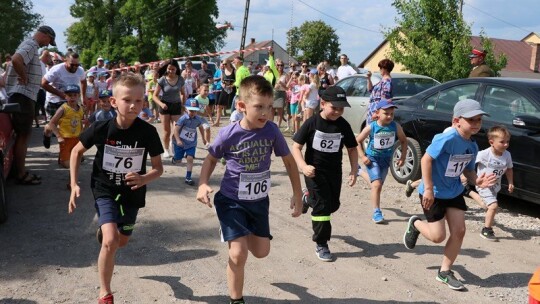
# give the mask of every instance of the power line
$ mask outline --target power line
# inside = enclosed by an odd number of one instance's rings
[[[347,25],[360,29],[371,32],[380,34],[380,32],[366,28],[355,25],[342,20],[328,14],[322,11],[321,11],[310,5],[301,0],[297,0],[306,6],[328,17],[335,20]]]
[[[518,26],[511,23],[507,21],[490,14],[469,4],[467,3],[463,3],[466,5],[484,14],[493,18],[509,25],[516,28],[526,32],[529,33],[533,32],[532,31]]]

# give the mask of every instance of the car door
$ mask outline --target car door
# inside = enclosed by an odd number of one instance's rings
[[[367,111],[367,106],[369,102],[369,94],[367,90],[367,81],[365,77],[361,76],[355,76],[344,79],[336,84],[345,90],[347,98],[347,100],[352,107],[345,109],[343,116],[349,123],[352,129],[355,133],[359,133]]]
[[[525,92],[520,92],[512,88],[496,85],[487,85],[483,93],[482,102],[482,107],[490,116],[484,118],[482,129],[475,137],[481,150],[490,146],[487,136],[488,129],[496,125],[502,125],[508,129],[511,135],[510,144],[508,150],[511,153],[514,166],[514,183],[517,188],[528,193],[539,193],[538,182],[540,179],[540,147],[540,134],[537,132],[517,127],[512,124],[516,115],[528,115],[540,118],[540,108],[538,103]],[[503,184],[507,184],[506,178],[503,178]],[[503,191],[506,191],[506,187],[503,187]]]

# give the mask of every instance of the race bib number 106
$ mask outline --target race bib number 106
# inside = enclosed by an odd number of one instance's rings
[[[241,200],[255,200],[263,198],[267,196],[269,192],[271,185],[270,176],[270,171],[268,170],[263,172],[257,173],[241,173],[239,182],[238,197]]]
[[[103,164],[103,169],[110,172],[117,173],[122,173],[137,172],[141,171],[142,164],[143,162],[144,148],[126,148],[114,147],[109,145],[105,145],[104,149]]]

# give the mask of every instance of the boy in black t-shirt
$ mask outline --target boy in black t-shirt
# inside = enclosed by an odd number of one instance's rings
[[[345,107],[351,107],[346,99],[345,91],[341,87],[333,86],[325,90],[321,97],[321,112],[307,120],[293,138],[294,143],[292,153],[297,163],[298,167],[305,176],[305,182],[308,190],[303,192],[304,214],[309,207],[313,208],[312,214],[313,240],[316,244],[316,255],[320,260],[330,262],[333,258],[327,244],[331,236],[331,230],[330,215],[339,209],[342,178],[342,150],[345,145],[349,156],[351,168],[348,185],[353,186],[356,181],[356,171],[358,160],[357,142],[350,125],[342,116]],[[304,144],[307,144],[305,158],[301,155]]]
[[[97,121],[80,135],[80,141],[72,151],[70,161],[70,171],[71,195],[68,207],[69,214],[73,212],[76,207],[75,201],[80,195],[80,188],[77,183],[77,179],[81,160],[83,153],[95,145],[97,150],[93,165],[91,184],[92,191],[96,201],[95,206],[98,216],[99,229],[98,236],[102,244],[98,259],[98,268],[100,280],[100,291],[98,303],[113,303],[113,298],[110,286],[114,267],[115,256],[117,249],[126,245],[133,230],[139,208],[145,207],[146,185],[164,173],[160,154],[164,153],[156,128],[137,117],[143,107],[145,83],[141,76],[130,73],[121,76],[113,85],[113,95],[110,99],[111,104],[117,112],[116,118],[104,121]],[[146,161],[149,153],[151,160],[152,169],[146,173]]]

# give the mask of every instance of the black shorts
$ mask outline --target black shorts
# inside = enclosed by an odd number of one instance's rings
[[[454,208],[459,209],[465,211],[468,209],[462,194],[461,194],[456,197],[451,199],[443,199],[435,198],[434,202],[429,210],[423,208],[424,215],[425,215],[428,222],[436,222],[444,218],[446,214],[446,208]],[[422,195],[419,195],[420,199],[420,202],[422,202]]]
[[[159,113],[165,115],[181,115],[183,114],[182,109],[182,104],[178,102],[176,103],[172,103],[164,101],[162,102],[167,105],[167,109],[165,111],[163,108],[159,107]]]
[[[132,234],[138,213],[139,208],[134,207],[130,206],[124,206],[120,204],[111,197],[101,197],[96,199],[95,204],[95,208],[98,215],[98,222],[99,226],[109,223],[116,223],[118,228],[119,232],[124,235],[129,236]]]
[[[26,95],[18,93],[14,93],[8,98],[8,103],[18,103],[20,106],[20,112],[12,114],[12,120],[13,128],[16,134],[29,134],[31,131],[34,118],[35,110],[35,104],[34,100],[30,99]]]

